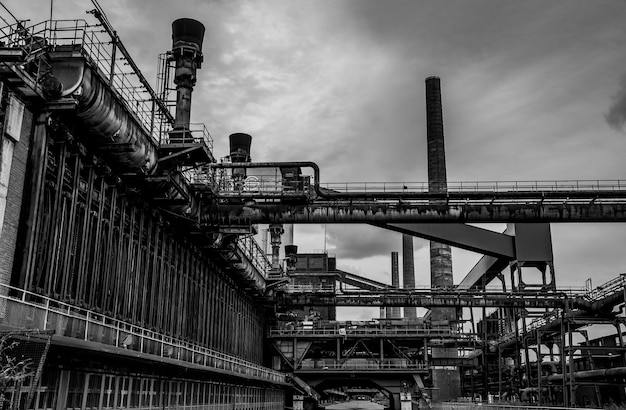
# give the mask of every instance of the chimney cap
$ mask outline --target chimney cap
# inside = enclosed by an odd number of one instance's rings
[[[205,30],[205,26],[200,22],[196,20],[188,18],[180,18],[172,22],[172,31],[173,49],[181,45],[192,45],[199,51],[201,51]]]

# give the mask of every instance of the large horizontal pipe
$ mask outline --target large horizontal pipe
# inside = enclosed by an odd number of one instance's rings
[[[108,164],[119,172],[131,172],[150,173],[155,167],[157,163],[156,145],[148,133],[114,92],[108,84],[88,65],[83,57],[63,58],[52,57],[52,73],[60,82],[63,86],[63,96],[73,95],[78,102],[77,115],[80,123],[88,133],[82,139],[85,145],[97,151],[101,150],[100,155],[106,159]]]
[[[492,190],[472,190],[460,191],[452,190],[444,192],[414,191],[369,191],[339,192],[324,188],[320,184],[320,168],[315,162],[307,161],[295,161],[293,162],[243,162],[210,164],[211,168],[221,169],[226,168],[286,168],[291,167],[312,168],[314,172],[314,191],[321,199],[336,200],[370,200],[374,199],[385,200],[453,200],[480,199],[496,201],[500,199],[534,199],[538,201],[553,199],[565,201],[579,199],[586,199],[591,202],[600,199],[608,199],[617,200],[622,199],[621,204],[626,201],[626,190],[556,190],[543,189],[531,190],[500,191]],[[263,197],[263,191],[251,195],[257,197]],[[251,193],[246,191],[245,196],[250,197]],[[271,198],[277,195],[266,195]]]
[[[396,306],[403,307],[407,306],[426,307],[498,307],[531,308],[541,307],[558,308],[564,306],[566,300],[553,296],[544,296],[528,298],[518,297],[510,297],[506,295],[491,295],[487,297],[481,297],[450,295],[439,294],[430,296],[422,295],[390,294],[381,294],[375,295],[369,294],[328,296],[322,295],[284,295],[280,303],[284,306],[377,306],[392,307]]]
[[[622,378],[626,377],[626,367],[614,367],[616,368],[602,369],[592,370],[578,371],[573,373],[574,379],[575,380],[601,379],[602,378]],[[563,374],[554,374],[547,377],[547,380],[552,383],[557,383],[563,381]],[[569,381],[569,374],[566,374],[565,377],[566,381]]]
[[[266,280],[253,264],[250,261],[237,247],[235,243],[232,243],[227,246],[232,252],[233,258],[228,260],[230,262],[239,281],[246,283],[260,294],[263,294],[266,288]]]
[[[422,222],[529,222],[626,222],[626,204],[622,202],[617,203],[565,203],[560,205],[535,203],[479,204],[468,201],[445,205],[431,204],[427,202],[412,202],[338,201],[318,201],[308,204],[292,204],[258,203],[248,206],[219,204],[217,209],[207,206],[201,216],[201,222],[206,223],[217,222],[223,225],[246,225],[250,223],[365,223]]]

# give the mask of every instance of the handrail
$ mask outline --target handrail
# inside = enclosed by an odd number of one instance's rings
[[[474,334],[466,334],[452,331],[448,329],[424,328],[409,327],[403,328],[387,328],[383,327],[379,328],[369,327],[352,329],[348,327],[343,329],[323,328],[315,328],[311,329],[299,328],[290,329],[284,328],[274,328],[269,331],[270,337],[289,337],[297,335],[301,336],[353,336],[376,335],[387,336],[400,335],[424,336],[435,337],[440,337],[458,340],[475,340]]]
[[[355,358],[347,358],[344,360],[315,360],[307,359],[302,361],[298,370],[328,370],[343,371],[366,370],[373,370],[377,371],[384,370],[396,370],[400,369],[423,370],[429,369],[425,362],[419,361],[414,362],[407,359],[377,359]]]
[[[112,35],[100,25],[91,25],[83,20],[47,20],[27,27],[17,24],[9,26],[10,33],[2,37],[9,47],[22,47],[30,45],[26,52],[31,53],[43,48],[50,51],[59,50],[64,46],[83,55],[87,60],[118,94],[122,103],[126,108],[139,122],[152,137],[155,143],[159,143],[161,131],[170,129],[174,118],[165,105],[159,98],[132,60],[117,36]],[[33,45],[39,47],[34,50]]]
[[[576,192],[615,191],[621,192],[626,191],[626,180],[558,180],[548,181],[469,181],[447,182],[447,192],[535,192],[539,193],[546,191]],[[405,182],[333,182],[323,183],[319,186],[340,193],[358,192],[371,193],[390,192],[429,192],[429,182]]]
[[[237,241],[237,247],[242,252],[261,274],[266,280],[269,271],[271,268],[271,263],[266,254],[253,236],[240,236]]]
[[[590,301],[598,301],[609,295],[613,294],[626,286],[626,273],[622,273],[617,277],[599,286],[588,292],[585,296],[586,299]]]
[[[63,335],[96,343],[100,343],[156,356],[205,366],[209,368],[224,370],[247,376],[258,377],[272,382],[285,383],[287,378],[285,374],[224,353],[172,337],[95,312],[12,286],[0,284],[0,300],[6,301],[6,307],[3,319],[5,324],[22,327],[29,326],[42,330],[55,330]]]
[[[614,278],[599,286],[589,291],[585,294],[571,295],[581,297],[591,302],[599,301],[608,296],[623,291],[626,287],[626,273],[622,273],[618,277]],[[527,325],[525,329],[520,329],[520,334],[523,332],[531,332],[546,326],[560,318],[562,314],[562,309],[556,309],[547,314],[532,321]],[[510,332],[502,337],[499,341],[500,344],[509,341],[516,337],[516,332]]]

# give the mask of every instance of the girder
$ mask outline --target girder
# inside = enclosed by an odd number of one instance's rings
[[[593,199],[573,201],[567,199],[567,194],[563,194],[562,199],[548,202],[540,198],[519,201],[512,198],[496,202],[480,200],[448,200],[446,204],[438,205],[423,201],[316,201],[304,204],[273,202],[249,204],[218,204],[216,208],[207,207],[201,216],[201,221],[206,224],[216,221],[221,225],[242,225],[262,223],[366,223],[425,222],[483,223],[496,222],[502,223],[509,222],[626,222],[626,197],[592,201]]]
[[[435,289],[422,291],[418,290],[407,292],[378,292],[346,293],[333,295],[329,294],[285,294],[280,297],[279,304],[286,308],[308,306],[410,306],[430,308],[435,307],[497,307],[520,308],[557,308],[565,306],[568,296],[563,293],[552,293],[520,292],[516,293],[460,291],[456,292]]]

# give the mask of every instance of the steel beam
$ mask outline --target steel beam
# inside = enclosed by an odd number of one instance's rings
[[[620,199],[590,202],[568,202],[564,199],[558,204],[532,201],[486,204],[470,200],[444,205],[433,205],[423,202],[406,203],[401,201],[393,203],[372,201],[366,202],[339,201],[335,202],[318,202],[307,204],[258,203],[250,206],[221,204],[216,206],[217,212],[207,209],[201,216],[202,223],[238,226],[261,223],[407,223],[438,222],[471,223],[492,223],[515,222],[520,223],[555,222],[626,222],[626,199]]]
[[[288,294],[282,296],[279,301],[280,305],[284,307],[319,306],[410,306],[430,308],[435,307],[497,307],[520,308],[562,308],[567,300],[563,294],[546,294],[542,295],[532,294],[486,294],[479,292],[448,293],[444,292],[416,292],[411,293],[347,294],[338,295]]]
[[[468,225],[456,224],[414,223],[391,223],[376,225],[383,228],[437,242],[483,254],[511,259],[515,259],[514,237],[480,228]]]

